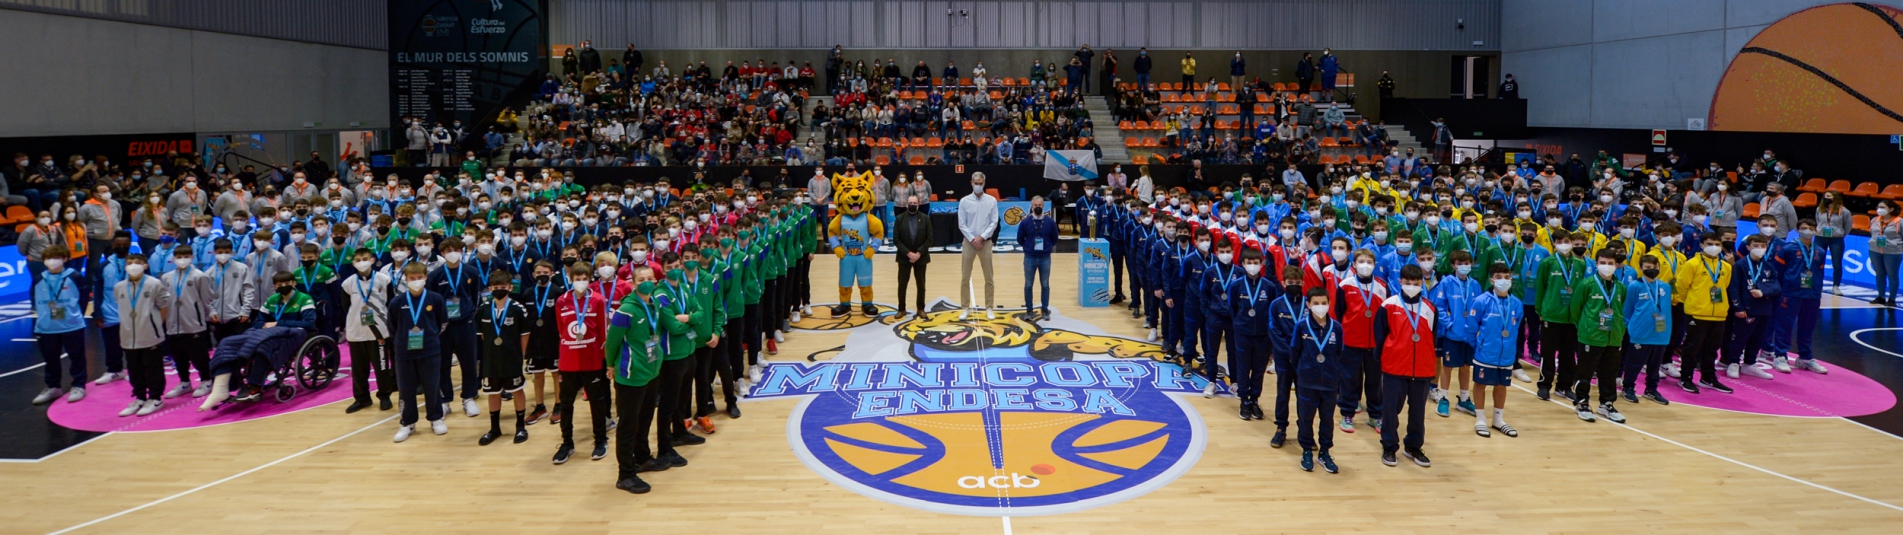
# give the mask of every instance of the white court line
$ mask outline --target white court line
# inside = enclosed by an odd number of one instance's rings
[[[1903,354],[1900,354],[1879,348],[1863,341],[1859,337],[1862,333],[1877,331],[1890,331],[1903,330],[1903,328],[1868,328],[1850,332],[1849,337],[1852,341],[1872,350],[1896,357],[1903,358]]]
[[[1872,499],[1795,477],[1747,463],[1663,437],[1658,435],[1626,424],[1611,424],[1612,426],[1629,430],[1674,445],[1721,460],[1777,477],[1840,495],[1898,511],[1903,513],[1903,506],[1888,503]],[[1551,400],[1547,402],[1571,408],[1567,403],[1557,400]],[[1515,383],[1514,388],[1530,393],[1534,392]]]
[[[35,364],[21,369],[0,374],[0,378],[2,378],[37,369],[44,367],[46,363]]]
[[[84,528],[189,495],[235,479],[254,473],[325,447],[360,433],[385,424],[399,416],[393,415],[382,420],[307,449],[213,482],[106,516],[54,532],[49,535],[59,535]]]
[[[1013,535],[1013,530],[1011,521],[1011,517],[1007,516],[1002,517],[1003,529],[1003,535]]]

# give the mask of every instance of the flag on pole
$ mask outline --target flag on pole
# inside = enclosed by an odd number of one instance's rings
[[[1045,166],[1043,176],[1048,179],[1064,181],[1073,181],[1094,180],[1098,178],[1097,167],[1097,161],[1094,151],[1088,150],[1052,150],[1046,152]]]

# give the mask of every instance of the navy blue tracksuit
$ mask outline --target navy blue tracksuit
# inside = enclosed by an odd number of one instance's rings
[[[1829,258],[1828,250],[1814,244],[1807,246],[1801,240],[1790,240],[1779,250],[1775,262],[1780,268],[1782,297],[1779,302],[1776,328],[1773,333],[1774,341],[1769,348],[1775,355],[1782,355],[1789,351],[1796,352],[1800,361],[1814,358],[1811,341],[1819,315],[1824,264]]]
[[[1233,377],[1240,373],[1232,334],[1232,304],[1229,298],[1229,285],[1246,276],[1240,267],[1219,262],[1212,258],[1205,266],[1194,291],[1201,294],[1202,353],[1208,360],[1205,370],[1207,379],[1215,380],[1214,369],[1217,355],[1225,341],[1231,347],[1226,363],[1226,373]]]
[[[1165,274],[1166,295],[1175,301],[1169,312],[1172,327],[1169,332],[1168,344],[1179,349],[1186,362],[1192,362],[1198,357],[1197,338],[1200,333],[1202,321],[1201,315],[1202,309],[1199,283],[1207,262],[1207,255],[1197,251],[1193,246],[1175,248],[1175,257],[1165,266],[1172,271]],[[1213,364],[1206,364],[1205,368],[1214,368]]]
[[[1347,376],[1347,369],[1340,361],[1342,333],[1341,323],[1327,319],[1325,325],[1318,323],[1311,313],[1301,312],[1301,319],[1290,328],[1295,331],[1294,354],[1298,412],[1298,444],[1306,451],[1318,449],[1324,453],[1332,448],[1334,395],[1338,384]],[[1318,441],[1313,435],[1317,418],[1320,422],[1320,436]]]
[[[443,296],[447,319],[441,342],[444,355],[440,362],[437,387],[443,400],[457,399],[451,379],[451,357],[460,368],[462,383],[459,399],[476,399],[480,382],[480,370],[474,318],[478,307],[487,300],[480,297],[488,290],[481,285],[484,278],[477,276],[481,269],[469,263],[463,263],[455,267],[443,266],[427,276],[430,293]]]
[[[1230,322],[1234,335],[1230,350],[1232,364],[1231,373],[1237,396],[1245,402],[1256,403],[1259,399],[1270,354],[1278,354],[1286,347],[1286,339],[1276,341],[1271,324],[1278,310],[1274,306],[1282,292],[1282,287],[1272,276],[1245,277],[1232,278],[1227,285],[1226,301],[1230,306]],[[1278,399],[1285,401],[1286,390],[1278,390]]]
[[[1763,349],[1779,301],[1781,282],[1778,263],[1767,253],[1765,259],[1754,261],[1747,256],[1733,263],[1733,274],[1729,290],[1731,315],[1727,319],[1727,342],[1721,356],[1721,364],[1741,364],[1748,366],[1756,364],[1759,351]],[[1763,297],[1754,297],[1749,293],[1753,289],[1759,290]],[[1745,312],[1745,318],[1736,317],[1737,312]]]

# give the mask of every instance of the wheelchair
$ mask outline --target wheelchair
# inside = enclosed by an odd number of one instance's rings
[[[262,387],[262,391],[271,393],[278,403],[288,402],[297,394],[293,382],[310,393],[321,390],[328,386],[338,375],[341,354],[337,340],[322,334],[307,336],[293,357],[274,371],[275,380]]]

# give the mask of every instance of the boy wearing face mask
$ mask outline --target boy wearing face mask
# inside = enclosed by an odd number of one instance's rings
[[[219,237],[214,243],[212,251],[214,260],[206,270],[206,274],[211,281],[216,297],[209,305],[209,321],[213,334],[219,339],[237,335],[248,329],[250,312],[256,307],[260,294],[257,290],[255,273],[248,265],[233,254],[233,240]]]
[[[1211,242],[1207,234],[1199,232],[1199,227],[1193,223],[1179,224],[1171,257],[1165,266],[1165,304],[1168,308],[1170,326],[1168,344],[1176,348],[1186,368],[1199,360],[1197,338],[1201,332],[1201,298],[1199,289]],[[1202,364],[1205,377],[1211,381],[1205,388],[1204,395],[1208,398],[1214,394],[1215,366],[1213,361]]]
[[[1786,350],[1794,351],[1799,355],[1795,367],[1821,374],[1827,373],[1827,369],[1814,359],[1811,342],[1821,304],[1824,263],[1830,259],[1827,247],[1819,247],[1817,221],[1808,218],[1797,221],[1798,238],[1787,242],[1781,249],[1775,251],[1777,263],[1780,267],[1782,296],[1779,301],[1776,328],[1773,334],[1774,343],[1767,350],[1773,357],[1773,368],[1782,373],[1789,373],[1792,364],[1787,361]]]
[[[463,244],[459,241],[449,241],[443,244],[443,265],[429,273],[428,286],[432,293],[442,296],[447,320],[441,344],[445,354],[437,378],[437,387],[441,393],[440,400],[456,399],[456,392],[451,380],[451,357],[461,369],[461,383],[460,396],[465,414],[470,417],[478,416],[480,412],[476,400],[480,379],[478,360],[476,310],[483,299],[479,292],[485,290],[481,269],[465,261]]]
[[[658,397],[653,381],[659,377],[663,361],[673,342],[689,335],[691,326],[666,313],[653,297],[656,287],[652,268],[637,266],[633,271],[635,290],[612,315],[604,352],[607,364],[611,367],[618,413],[632,420],[616,430],[617,488],[636,494],[646,493],[652,488],[636,475],[641,472],[661,471],[674,466],[670,461],[679,458],[666,439],[660,442],[661,457],[651,456],[648,444],[648,430],[654,422]]]
[[[39,280],[32,284],[33,332],[44,363],[43,374],[46,387],[32,400],[35,405],[48,403],[66,391],[61,390],[61,355],[65,355],[70,361],[66,369],[71,384],[67,402],[78,402],[86,397],[87,357],[85,342],[84,275],[65,265],[70,252],[64,245],[54,244],[43,248],[45,270]],[[163,376],[160,370],[157,385],[150,388],[151,398],[137,397],[142,391],[135,387],[135,399],[128,411],[145,410],[143,400],[149,399],[153,407],[144,414],[157,410],[159,401],[158,392],[163,386]],[[147,299],[169,302],[162,290],[146,290]],[[164,332],[156,330],[159,318],[151,319],[155,331],[149,334],[162,340]],[[146,375],[135,386],[146,386],[143,381],[152,378]],[[156,307],[168,308],[165,302],[159,302]],[[122,306],[119,310],[133,310],[127,306]],[[129,343],[133,338],[121,337]]]
[[[212,315],[211,307],[218,297],[210,277],[195,267],[196,261],[191,248],[181,245],[174,249],[174,271],[161,276],[161,282],[170,289],[174,299],[173,306],[165,325],[166,350],[174,361],[178,375],[178,385],[164,394],[164,398],[169,399],[190,394],[199,397],[209,392],[209,384],[202,385],[195,393],[189,373],[194,368],[198,370],[201,383],[206,383],[211,374],[208,352],[212,342],[208,325]]]
[[[1623,359],[1622,386],[1624,400],[1635,404],[1640,398],[1636,392],[1639,374],[1642,370],[1646,375],[1644,399],[1663,405],[1670,404],[1658,391],[1661,363],[1673,337],[1674,327],[1674,301],[1671,282],[1663,279],[1664,270],[1658,255],[1648,255],[1640,261],[1642,278],[1627,285],[1623,316],[1629,320],[1627,331],[1630,344]]]
[[[1524,311],[1529,310],[1514,293],[1516,273],[1507,263],[1494,263],[1489,268],[1489,290],[1473,299],[1471,306],[1472,313],[1464,316],[1464,330],[1473,333],[1476,339],[1473,356],[1475,394],[1474,399],[1475,433],[1488,438],[1495,429],[1510,437],[1517,437],[1517,430],[1503,420],[1507,389],[1511,382],[1510,374],[1519,360],[1520,348],[1518,336],[1525,318]],[[1489,422],[1487,407],[1488,389],[1492,389],[1492,416]]]
[[[1341,361],[1343,333],[1341,323],[1330,318],[1328,293],[1322,288],[1309,289],[1304,293],[1292,285],[1283,297],[1278,298],[1278,316],[1275,321],[1277,338],[1286,333],[1290,345],[1278,360],[1277,424],[1278,430],[1270,445],[1280,447],[1285,438],[1287,385],[1292,382],[1296,388],[1298,423],[1298,443],[1304,450],[1299,466],[1305,471],[1313,471],[1318,460],[1325,472],[1338,473],[1339,469],[1329,452],[1333,445],[1333,430],[1329,428],[1337,386],[1354,379],[1345,372]],[[1307,310],[1295,312],[1295,301],[1305,301]],[[1294,313],[1296,317],[1285,320],[1279,314]],[[1315,437],[1319,418],[1320,437]]]
[[[524,354],[528,346],[528,326],[531,321],[527,308],[511,298],[512,287],[506,272],[497,270],[489,274],[488,298],[480,310],[472,312],[480,357],[481,391],[487,394],[491,425],[489,431],[479,438],[478,445],[488,445],[501,437],[500,414],[503,394],[513,394],[515,429],[513,442],[519,444],[527,441],[526,397],[520,394],[526,384],[524,373]]]
[[[412,263],[402,269],[403,287],[387,300],[388,322],[391,334],[401,410],[400,427],[393,440],[401,443],[413,433],[418,414],[417,395],[420,391],[424,397],[426,414],[434,434],[441,435],[448,433],[440,388],[432,388],[431,379],[438,376],[441,365],[441,334],[448,320],[443,295],[428,290],[428,271],[422,264]]]
[[[536,404],[526,422],[532,424],[546,417],[552,418],[551,423],[562,421],[560,402],[551,412],[545,403],[544,376],[554,379],[553,388],[559,392],[561,379],[557,369],[557,356],[561,343],[556,313],[556,299],[565,292],[556,275],[558,269],[552,259],[533,262],[532,269],[517,298],[530,313],[529,342],[525,367],[530,379]]]
[[[1536,281],[1539,277],[1541,264],[1552,255],[1551,251],[1537,243],[1539,228],[1537,224],[1530,222],[1517,223],[1518,232],[1508,245],[1503,245],[1501,250],[1502,258],[1512,273],[1512,295],[1523,304],[1521,327],[1515,336],[1524,352],[1518,354],[1537,356],[1541,354],[1541,322],[1538,306],[1541,298],[1536,289]],[[1522,370],[1523,362],[1516,358],[1512,365],[1513,378],[1522,382],[1532,382],[1531,378]]]
[[[288,329],[299,329],[304,333],[314,332],[317,313],[310,296],[297,292],[295,278],[289,272],[281,272],[273,276],[273,293],[252,313],[250,329],[240,335],[219,340],[207,376],[210,386],[203,402],[197,409],[201,412],[211,409],[232,398],[231,376],[244,367],[248,373],[239,380],[237,401],[254,401],[262,397],[262,389],[269,382],[268,376],[282,364],[276,357],[285,354],[301,341],[302,334]],[[295,381],[295,378],[285,377],[284,381]]]
[[[1240,383],[1251,388],[1238,387],[1238,396],[1245,390],[1251,394],[1248,418],[1262,419],[1259,403],[1261,374],[1268,369],[1255,361],[1265,346],[1269,351],[1277,377],[1274,401],[1274,421],[1277,430],[1270,442],[1271,447],[1279,448],[1284,445],[1289,418],[1289,400],[1300,378],[1296,358],[1302,349],[1293,345],[1298,340],[1299,328],[1309,312],[1306,306],[1306,292],[1301,285],[1301,269],[1294,266],[1280,266],[1280,272],[1249,273],[1260,277],[1238,281],[1234,300],[1240,314],[1236,315],[1237,350],[1250,365],[1244,365],[1245,380]],[[1320,420],[1325,429],[1333,422],[1334,392],[1340,388],[1341,377],[1325,383],[1310,383],[1328,391],[1307,402],[1326,405]],[[1337,352],[1328,356],[1338,366],[1340,333],[1336,333]],[[1313,289],[1327,296],[1326,289]],[[1245,335],[1259,338],[1244,341]],[[1269,271],[1272,266],[1265,266],[1260,271]],[[1266,316],[1266,322],[1257,319]]]
[[[1616,275],[1621,265],[1617,251],[1609,248],[1595,254],[1595,273],[1575,283],[1569,314],[1576,320],[1576,338],[1579,349],[1572,399],[1577,417],[1586,422],[1595,422],[1595,415],[1615,423],[1624,423],[1625,419],[1615,406],[1618,395],[1615,386],[1623,365],[1621,347],[1626,338],[1627,320],[1625,310],[1627,291]],[[1589,395],[1595,380],[1599,386],[1597,405],[1593,404]]]
[[[374,373],[380,410],[391,410],[390,394],[395,390],[394,366],[392,350],[384,341],[390,337],[387,307],[392,287],[389,274],[375,270],[375,254],[366,247],[355,250],[351,266],[353,273],[340,284],[342,294],[350,300],[345,314],[344,335],[352,356],[351,369],[353,401],[346,409],[346,413],[354,413],[370,406],[371,396],[369,382]]]
[[[1268,319],[1273,309],[1269,306],[1279,289],[1271,276],[1263,275],[1263,256],[1253,249],[1244,249],[1241,267],[1232,266],[1231,245],[1226,241],[1217,245],[1217,260],[1205,272],[1206,279],[1199,282],[1205,293],[1206,311],[1205,351],[1212,363],[1222,341],[1226,339],[1231,343],[1227,368],[1234,378],[1235,392],[1242,402],[1239,417],[1245,420],[1263,418],[1259,403],[1263,373],[1269,360],[1266,351],[1270,350]]]
[[[1342,348],[1340,363],[1345,373],[1338,402],[1342,415],[1340,426],[1343,432],[1354,433],[1354,417],[1365,393],[1370,424],[1379,432],[1386,423],[1381,417],[1386,409],[1379,351],[1384,341],[1373,328],[1383,315],[1383,302],[1394,295],[1387,283],[1374,277],[1374,259],[1371,251],[1357,251],[1352,268],[1352,276],[1324,289],[1332,288],[1332,317],[1339,322],[1342,333]],[[1401,273],[1408,273],[1408,266],[1403,266]]]
[[[1675,275],[1674,298],[1687,316],[1681,353],[1680,387],[1689,392],[1698,393],[1698,385],[1725,393],[1733,391],[1719,380],[1714,365],[1715,355],[1724,344],[1726,320],[1732,313],[1730,301],[1736,297],[1730,294],[1734,266],[1723,258],[1722,236],[1707,233],[1702,239],[1700,255],[1685,262]],[[1693,380],[1701,372],[1705,379],[1695,384]]]
[[[1771,239],[1760,234],[1749,236],[1744,240],[1746,252],[1733,266],[1737,275],[1732,278],[1729,291],[1732,298],[1727,328],[1728,338],[1721,360],[1725,367],[1725,376],[1736,380],[1741,374],[1767,380],[1773,379],[1770,374],[1756,366],[1765,344],[1782,290],[1782,267],[1769,252]]]
[[[554,323],[559,340],[557,367],[560,374],[558,403],[563,441],[551,461],[555,464],[567,463],[575,448],[573,433],[575,395],[585,390],[594,434],[594,445],[590,459],[598,460],[607,456],[607,433],[611,399],[606,375],[603,349],[606,333],[607,302],[601,294],[592,291],[589,285],[593,275],[589,266],[577,263],[567,267],[568,291],[554,297]]]
[[[704,302],[695,295],[701,290],[694,283],[687,280],[682,256],[671,252],[662,254],[661,261],[667,269],[667,278],[656,286],[655,298],[664,313],[675,315],[676,321],[690,325],[690,331],[684,339],[671,340],[661,367],[657,425],[665,432],[666,443],[673,447],[703,444],[705,439],[688,432],[687,422],[691,416],[691,391],[695,362],[692,357],[705,346],[705,337],[711,333],[709,327],[713,312],[701,306]],[[677,466],[686,464],[683,459]]]
[[[682,385],[680,405],[686,413],[683,419],[691,419],[688,429],[697,428],[708,434],[716,433],[717,429],[710,416],[715,411],[712,388],[712,380],[716,374],[715,365],[716,356],[725,350],[721,347],[724,325],[728,321],[718,275],[713,273],[711,267],[713,251],[710,235],[702,237],[701,243],[689,244],[683,247],[679,288],[684,296],[691,300],[695,309],[705,311],[706,321],[695,328],[692,343],[696,345],[691,356],[689,378],[693,382]],[[703,256],[702,244],[706,244],[708,256]]]
[[[1578,350],[1576,321],[1571,304],[1577,294],[1574,288],[1587,277],[1587,271],[1593,269],[1578,255],[1586,240],[1561,230],[1550,233],[1556,244],[1555,254],[1541,261],[1537,269],[1537,276],[1533,279],[1534,293],[1538,295],[1538,316],[1541,322],[1540,364],[1542,373],[1538,382],[1538,398],[1548,400],[1556,383],[1563,397],[1567,397],[1573,388],[1574,370]]]
[[[1478,338],[1470,323],[1480,311],[1472,301],[1486,291],[1472,275],[1474,260],[1468,250],[1460,249],[1448,255],[1453,273],[1445,276],[1433,288],[1428,297],[1436,310],[1434,331],[1439,338],[1435,342],[1442,360],[1436,384],[1430,386],[1430,396],[1436,404],[1436,415],[1448,418],[1450,406],[1446,391],[1457,375],[1460,388],[1456,405],[1461,412],[1471,415],[1477,412],[1468,389],[1471,378],[1474,349]]]
[[[1432,466],[1423,450],[1424,440],[1423,422],[1427,389],[1435,374],[1438,361],[1434,347],[1436,307],[1425,298],[1423,284],[1428,274],[1418,266],[1404,266],[1400,275],[1402,293],[1383,299],[1370,322],[1370,339],[1379,343],[1379,370],[1383,400],[1380,426],[1383,465],[1394,466],[1398,464],[1395,455],[1397,450],[1421,467]],[[1399,413],[1407,405],[1408,417],[1405,441],[1400,437]]]
[[[104,250],[106,254],[98,264],[98,278],[99,290],[92,295],[92,304],[98,312],[91,323],[100,329],[106,372],[93,381],[96,386],[127,378],[124,366],[124,348],[119,337],[120,313],[113,291],[117,283],[126,279],[125,263],[130,254],[131,235],[123,231],[117,231]]]

